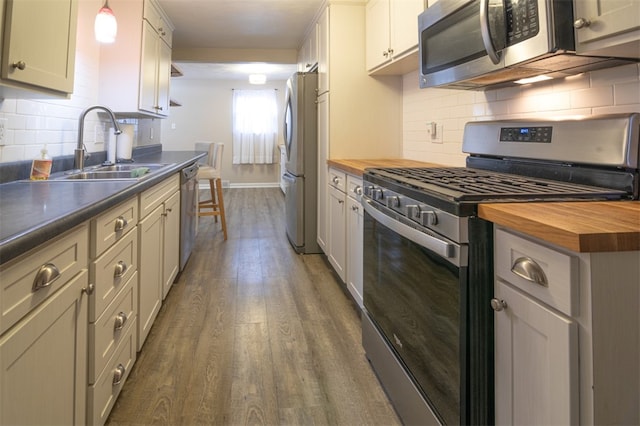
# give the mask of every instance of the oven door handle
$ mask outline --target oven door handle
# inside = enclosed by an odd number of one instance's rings
[[[372,205],[370,200],[363,200],[363,204],[365,211],[377,221],[388,228],[421,246],[430,250],[444,258],[451,259],[455,259],[455,264],[458,265],[459,259],[459,246],[448,241],[440,239],[432,235],[422,232],[392,218],[380,211]]]

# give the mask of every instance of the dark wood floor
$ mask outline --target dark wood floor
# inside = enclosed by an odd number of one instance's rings
[[[278,188],[261,189],[225,189],[229,239],[225,243],[219,226],[212,217],[200,218],[197,242],[186,269],[170,292],[108,421],[110,425],[132,424],[207,425],[396,425],[400,423],[365,357],[361,344],[360,320],[356,309],[321,255],[296,255],[287,241],[284,228],[283,196]]]

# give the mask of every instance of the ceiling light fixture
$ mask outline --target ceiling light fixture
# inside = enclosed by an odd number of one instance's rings
[[[538,82],[552,79],[553,78],[546,75],[540,75],[535,77],[525,78],[515,81],[515,83],[520,84],[526,84]]]
[[[258,85],[265,84],[266,82],[266,75],[264,74],[250,74],[249,77],[249,83],[252,84]]]
[[[113,43],[115,40],[117,32],[117,22],[114,13],[108,4],[108,0],[104,0],[106,1],[96,16],[94,27],[95,37],[98,42],[103,43]]]

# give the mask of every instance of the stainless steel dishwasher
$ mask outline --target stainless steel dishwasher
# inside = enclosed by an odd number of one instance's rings
[[[195,242],[197,226],[198,183],[196,178],[199,166],[196,162],[182,169],[181,176],[181,222],[180,245],[180,271],[183,270],[193,249]]]

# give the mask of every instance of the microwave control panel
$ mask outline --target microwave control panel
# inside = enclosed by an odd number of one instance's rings
[[[538,0],[505,0],[505,13],[507,42],[507,46],[513,45],[533,37],[537,35],[539,31],[539,25]]]

